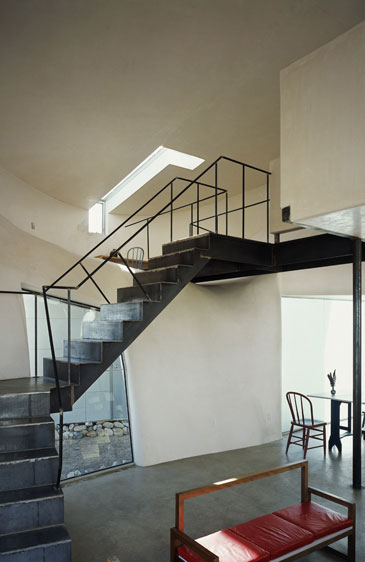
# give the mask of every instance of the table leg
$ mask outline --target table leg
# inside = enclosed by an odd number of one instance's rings
[[[328,445],[329,447],[329,452],[333,446],[336,446],[339,452],[342,453],[342,446],[340,436],[340,407],[341,403],[339,400],[331,399],[331,432]]]

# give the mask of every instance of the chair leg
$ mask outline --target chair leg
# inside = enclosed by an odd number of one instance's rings
[[[304,450],[305,442],[305,430],[303,427],[302,434],[302,447]]]
[[[326,456],[326,425],[324,425],[323,428],[323,444],[324,452],[324,456]]]
[[[310,428],[306,429],[305,445],[304,448],[304,460],[306,457],[307,452],[308,448],[309,438]]]
[[[288,438],[286,450],[286,455],[288,452],[288,450],[291,443],[291,439],[293,432],[293,425],[291,425],[291,426]]]
[[[348,539],[348,554],[347,558],[349,561],[350,562],[355,562],[356,557],[355,538],[355,532],[349,536]]]

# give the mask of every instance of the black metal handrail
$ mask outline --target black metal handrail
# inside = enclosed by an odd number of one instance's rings
[[[173,225],[172,218],[175,211],[190,205],[191,211],[189,230],[189,235],[192,235],[192,229],[196,227],[198,235],[200,230],[211,232],[199,224],[207,218],[200,218],[200,204],[204,201],[214,198],[214,214],[210,219],[215,218],[215,232],[218,233],[218,218],[224,214],[226,218],[226,234],[228,234],[228,217],[231,212],[242,210],[242,239],[245,234],[245,209],[248,207],[245,202],[246,169],[250,169],[266,174],[266,183],[267,195],[266,200],[261,203],[267,203],[267,239],[269,239],[269,180],[270,172],[225,156],[220,156],[193,180],[187,180],[183,178],[177,177],[170,181],[104,238],[70,267],[50,285],[44,285],[42,289],[45,306],[51,351],[60,415],[60,460],[57,483],[59,487],[62,467],[63,447],[62,431],[63,423],[63,411],[62,398],[51,324],[47,300],[47,292],[52,289],[67,290],[68,316],[68,384],[70,384],[71,362],[71,335],[70,331],[71,291],[79,289],[90,279],[108,303],[108,299],[93,277],[103,267],[116,255],[119,256],[143,294],[145,298],[149,298],[147,293],[138,279],[123,257],[121,250],[146,228],[148,249],[149,247],[149,230],[150,224],[163,214],[170,213],[170,238],[172,242],[173,232]],[[228,210],[228,191],[218,186],[218,163],[222,160],[226,160],[242,167],[242,207],[231,211]],[[82,262],[98,248],[125,226],[131,226],[143,222],[142,226],[114,250],[96,267],[90,273]],[[152,216],[128,225],[132,219],[140,214],[155,199],[168,189],[170,190],[170,201]],[[77,285],[73,286],[57,284],[63,279],[80,264],[86,276]],[[196,201],[174,208],[174,203],[195,185],[196,187]],[[174,182],[180,180],[189,182],[176,196],[173,192]],[[214,186],[201,181],[202,177],[214,168]],[[200,187],[208,187],[214,189],[214,195],[200,199]],[[218,197],[225,193],[225,212],[218,214]],[[196,208],[196,221],[194,221],[194,204]]]

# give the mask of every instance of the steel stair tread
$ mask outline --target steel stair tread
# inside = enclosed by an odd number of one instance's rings
[[[23,462],[29,460],[43,459],[52,458],[58,458],[57,450],[53,447],[49,447],[47,448],[37,449],[33,449],[18,451],[0,452],[0,463],[9,464],[7,463]]]
[[[45,527],[28,531],[23,531],[1,536],[0,547],[0,554],[21,552],[27,549],[53,545],[58,543],[67,542],[71,540],[65,525],[53,525],[55,526]]]
[[[42,377],[37,378],[33,377],[22,377],[24,378],[12,379],[2,379],[0,382],[0,396],[14,396],[20,394],[44,394],[48,393],[51,389],[52,385],[52,380]]]
[[[50,416],[43,416],[41,417],[35,417],[17,418],[0,420],[0,428],[13,427],[27,426],[54,423]]]
[[[36,486],[29,488],[20,489],[0,492],[0,506],[4,506],[9,504],[18,503],[23,503],[35,501],[40,500],[52,499],[56,498],[63,497],[62,490],[58,489],[51,485],[47,485],[43,486]]]
[[[157,255],[158,256],[154,256],[149,260],[164,258],[168,256],[173,256],[186,255],[192,253],[197,253],[202,251],[202,248],[196,247],[190,247],[192,248],[183,249],[185,250],[174,251],[170,253]],[[145,271],[149,271],[148,269]],[[183,265],[185,264],[180,264]]]
[[[92,360],[73,358],[71,357],[70,365],[75,365],[75,366],[87,364],[99,364],[102,362],[100,361],[90,361]],[[63,356],[59,356],[61,357],[56,357],[56,361],[68,364],[68,358]],[[53,378],[51,380],[50,378],[47,380],[53,381],[53,386],[55,386],[55,382]],[[52,362],[52,358],[45,358],[48,359]],[[59,383],[63,382],[65,381],[59,381],[61,382]],[[64,386],[68,386],[66,385],[64,384]],[[96,340],[99,341],[101,340]]]
[[[194,266],[187,264],[173,264],[175,265],[164,266],[157,268],[150,269],[142,271],[137,274],[138,279],[143,276],[143,274],[147,273],[151,273],[165,271],[175,270],[181,268],[191,268]],[[162,281],[165,282],[167,281]]]
[[[121,342],[124,340],[97,340],[85,338],[80,338],[76,339],[71,339],[71,343],[74,342],[78,343],[82,343],[86,342],[89,343],[90,341],[101,344],[104,342],[113,342],[118,341],[116,342]],[[77,362],[85,361],[86,360],[79,359],[74,360]],[[63,359],[67,361],[67,358],[63,357]],[[92,363],[96,361],[90,361]],[[67,340],[63,340],[66,341],[67,343]]]

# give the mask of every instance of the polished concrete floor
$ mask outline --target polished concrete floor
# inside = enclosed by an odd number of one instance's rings
[[[106,562],[114,557],[122,562],[169,562],[169,530],[174,524],[174,496],[176,492],[213,482],[302,459],[301,448],[292,446],[287,457],[285,453],[286,439],[266,445],[196,457],[145,468],[135,467],[69,484],[64,487],[65,497],[66,524],[73,540],[73,562]],[[300,502],[300,471],[295,471],[190,500],[186,503],[185,518],[185,531],[194,536],[201,536],[292,504]],[[309,484],[343,497],[357,503],[357,562],[365,562],[365,511],[364,490],[353,490],[352,485],[351,437],[343,441],[343,454],[331,453],[324,458],[321,448],[309,451]],[[313,562],[340,560],[337,556],[322,551],[303,557],[302,561]],[[344,550],[347,545],[338,543],[338,548]],[[365,485],[365,469],[362,477]]]

